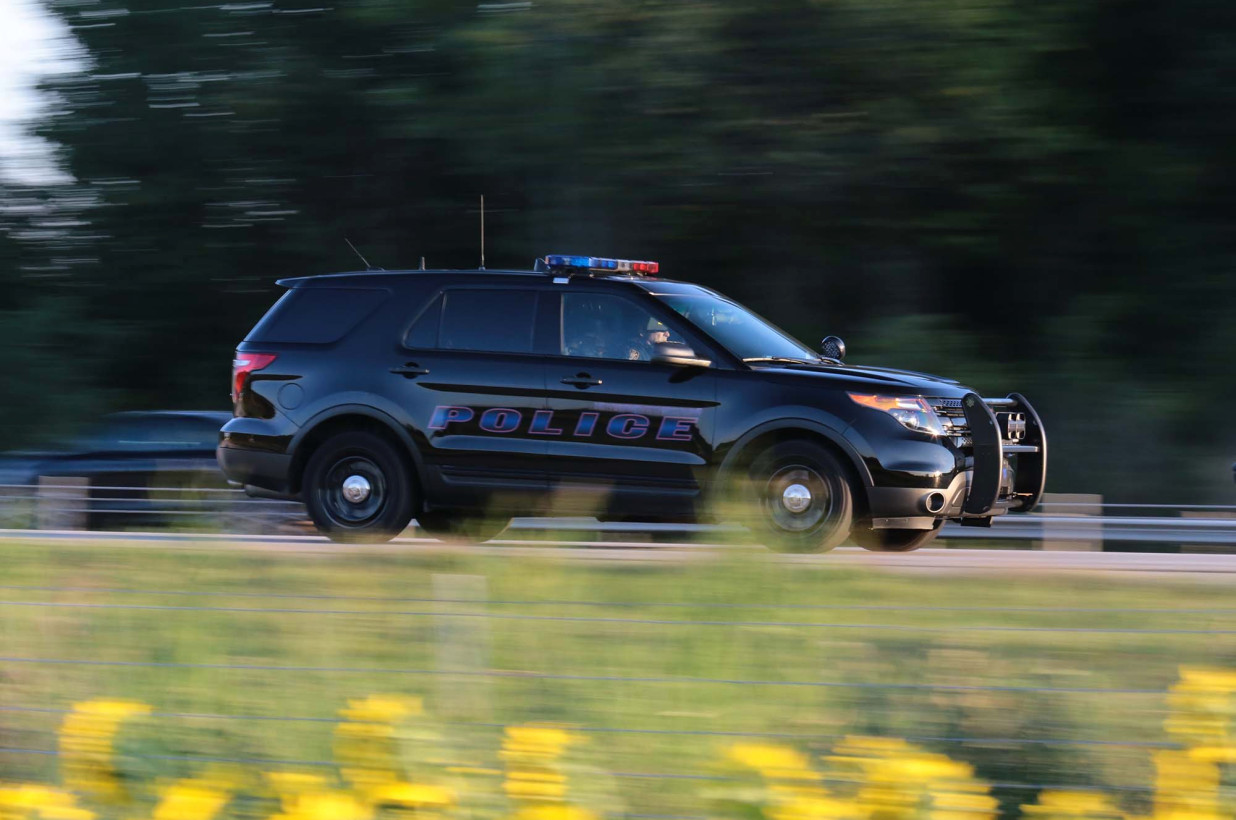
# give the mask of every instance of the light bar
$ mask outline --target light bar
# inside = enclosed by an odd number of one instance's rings
[[[647,274],[656,274],[660,271],[658,262],[553,254],[545,256],[545,265],[551,269],[569,269],[595,271],[608,271]]]

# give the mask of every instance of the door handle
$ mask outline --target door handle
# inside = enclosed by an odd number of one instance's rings
[[[407,378],[413,378],[420,375],[427,375],[430,371],[426,368],[422,368],[415,362],[408,362],[403,365],[389,369],[391,373],[405,376]]]
[[[587,373],[582,372],[573,377],[569,377],[561,379],[561,383],[575,386],[580,389],[585,389],[592,386],[598,386],[602,384],[602,380],[593,378]]]

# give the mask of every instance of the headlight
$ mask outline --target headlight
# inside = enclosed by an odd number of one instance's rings
[[[931,405],[925,399],[918,397],[907,397],[871,395],[848,393],[849,397],[857,404],[888,413],[909,429],[933,435],[941,435],[945,432],[942,424]]]

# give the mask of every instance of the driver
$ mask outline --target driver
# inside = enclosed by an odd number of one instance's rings
[[[628,358],[632,360],[650,360],[657,344],[668,342],[670,337],[670,330],[665,324],[653,317],[649,317],[645,327],[642,331],[638,340],[629,350]]]

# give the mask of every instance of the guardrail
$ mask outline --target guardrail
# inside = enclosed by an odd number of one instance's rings
[[[0,527],[22,529],[81,530],[181,529],[242,534],[306,533],[312,530],[300,502],[249,497],[241,489],[202,487],[159,487],[92,485],[69,479],[59,479],[34,485],[0,485]],[[1224,551],[1236,548],[1236,505],[1105,503],[1100,496],[1048,494],[1035,513],[997,516],[990,528],[965,527],[948,522],[941,533],[942,545],[993,541],[1026,542],[1037,548],[1078,550],[1137,549]],[[689,540],[742,532],[736,526],[603,522],[590,518],[516,518],[506,537],[532,536],[543,533],[644,536],[656,541]]]

